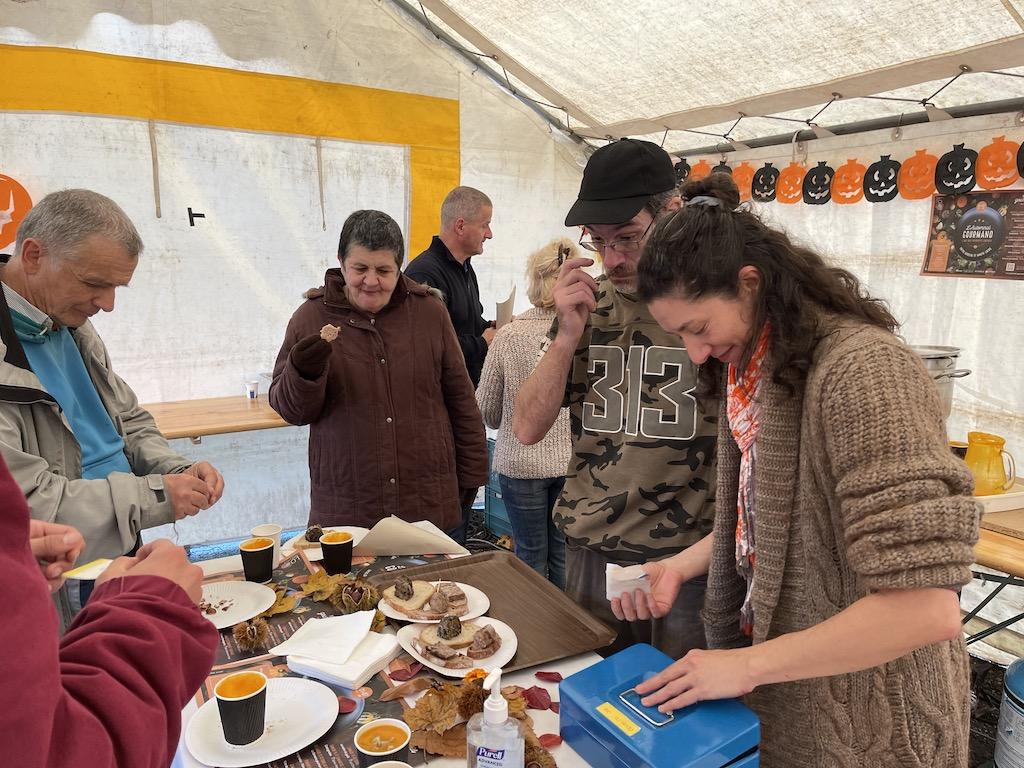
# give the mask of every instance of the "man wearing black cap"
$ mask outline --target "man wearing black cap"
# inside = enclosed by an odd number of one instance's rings
[[[603,275],[595,280],[582,269],[595,263],[590,259],[571,259],[564,264],[554,291],[557,317],[541,360],[516,398],[513,427],[518,440],[530,445],[544,437],[563,405],[570,408],[574,451],[562,494],[552,515],[566,538],[566,593],[619,632],[610,653],[637,642],[648,642],[675,658],[706,644],[699,613],[703,603],[704,578],[684,583],[672,612],[664,618],[630,623],[617,621],[610,609],[605,583],[608,564],[625,566],[666,558],[700,540],[711,528],[714,509],[717,406],[696,400],[697,372],[679,339],[663,331],[635,296],[638,264],[646,238],[657,218],[681,207],[672,161],[660,146],[644,141],[624,139],[596,150],[586,166],[578,199],[566,217],[565,225],[585,227],[579,244],[603,256]]]

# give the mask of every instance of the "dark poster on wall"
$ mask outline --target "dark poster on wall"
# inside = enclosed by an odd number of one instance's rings
[[[937,275],[1002,279],[1024,279],[1024,190],[1005,190],[934,196],[928,241],[922,269],[922,275]]]

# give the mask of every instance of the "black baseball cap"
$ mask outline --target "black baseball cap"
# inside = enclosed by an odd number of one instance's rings
[[[669,154],[656,144],[647,141],[624,138],[600,148],[589,159],[584,171],[578,199],[566,216],[565,225],[620,224],[628,221],[638,214],[651,196],[673,190],[677,184],[674,167]]]

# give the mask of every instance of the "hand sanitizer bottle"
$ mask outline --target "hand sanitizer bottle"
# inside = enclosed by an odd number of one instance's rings
[[[484,703],[484,710],[471,718],[467,727],[467,768],[522,768],[524,764],[524,736],[521,722],[508,716],[508,704],[501,692],[501,669],[494,669],[485,679],[483,688],[491,693]]]

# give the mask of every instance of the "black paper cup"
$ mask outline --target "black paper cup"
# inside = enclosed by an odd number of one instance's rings
[[[256,741],[264,734],[267,685],[267,679],[261,672],[247,671],[228,675],[218,682],[214,691],[220,715],[223,734],[226,742],[231,745],[242,746]]]
[[[957,456],[962,459],[965,459],[968,447],[969,447],[967,443],[960,441],[954,441],[950,440],[949,444],[951,451]]]
[[[252,582],[265,583],[271,581],[273,569],[274,544],[273,539],[262,537],[255,537],[242,542],[239,547],[245,579]]]
[[[328,537],[338,534],[335,532],[326,532],[319,539],[322,555],[322,564],[328,575],[346,574],[352,570],[353,540],[350,534],[345,542],[336,542],[324,541]]]
[[[354,741],[358,757],[360,768],[367,768],[372,765],[388,761],[408,762],[409,756],[411,732],[409,726],[402,720],[390,718],[382,718],[366,723],[356,731]],[[372,737],[371,730],[381,727],[396,727],[403,731],[405,736],[400,745],[391,749],[381,750],[372,749],[363,743],[368,735]]]

